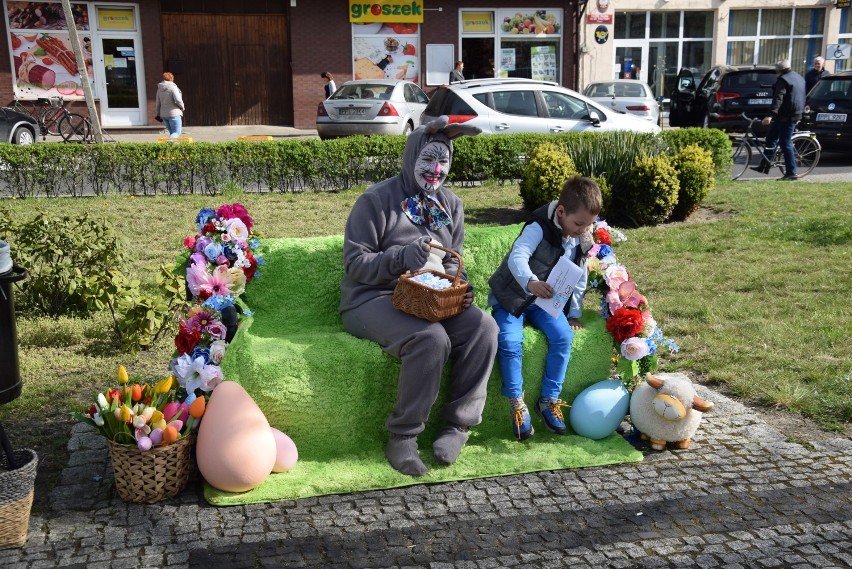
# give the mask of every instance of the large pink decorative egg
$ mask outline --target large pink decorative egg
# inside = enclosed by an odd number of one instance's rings
[[[276,441],[266,417],[249,394],[237,382],[227,381],[217,386],[212,392],[199,427],[196,448],[196,456],[199,469],[205,480],[213,487],[228,492],[244,492],[257,487],[269,476],[275,464],[277,453]]]
[[[295,444],[290,437],[277,429],[271,428],[272,433],[275,439],[277,450],[276,459],[272,471],[276,473],[286,472],[292,469],[295,465],[298,459],[298,452]]]

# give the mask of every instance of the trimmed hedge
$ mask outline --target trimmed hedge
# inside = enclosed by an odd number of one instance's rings
[[[58,144],[39,144],[27,146],[0,144],[0,197],[69,196],[114,193],[134,195],[176,194],[217,194],[226,183],[235,183],[251,191],[277,192],[338,191],[384,179],[398,173],[405,140],[403,136],[356,137],[329,140],[305,139],[259,142],[188,143],[123,143],[92,145]],[[711,153],[717,176],[730,174],[732,148],[728,136],[719,130],[693,128],[663,131],[660,135],[642,135],[634,133],[584,133],[483,135],[457,139],[449,182],[464,185],[491,181],[515,183],[522,178],[525,165],[534,148],[543,142],[550,142],[564,147],[582,174],[605,179],[615,190],[630,170],[632,158],[640,153],[651,157],[661,154],[674,155],[687,145],[696,144]]]

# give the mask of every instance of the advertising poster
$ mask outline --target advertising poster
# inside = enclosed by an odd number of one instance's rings
[[[31,100],[38,98],[60,95],[68,99],[80,99],[84,96],[81,80],[67,30],[67,24],[60,2],[29,2],[7,1],[8,38],[12,63],[12,70],[15,83],[15,94],[17,98]],[[77,29],[82,31],[89,30],[88,8],[86,4],[71,4]],[[93,74],[91,37],[81,33],[81,42],[90,78]]]
[[[354,69],[353,73],[354,79],[405,79],[419,84],[420,73],[419,44],[419,24],[373,23],[371,24],[352,24]]]
[[[501,35],[529,35],[538,36],[559,35],[561,31],[561,11],[551,12],[544,10],[511,12],[506,10],[501,10],[499,14]]]
[[[500,69],[507,71],[514,71],[516,63],[516,54],[514,48],[501,48],[501,54]]]
[[[536,80],[553,81],[557,81],[556,46],[536,46],[531,48],[531,67],[532,79]]]

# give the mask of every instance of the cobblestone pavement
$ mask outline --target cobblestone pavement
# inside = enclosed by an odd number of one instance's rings
[[[104,440],[81,425],[75,426],[69,443],[70,461],[51,495],[49,513],[31,517],[28,543],[22,548],[0,550],[0,567],[160,568],[323,567],[401,567],[437,569],[477,569],[511,567],[729,567],[852,567],[852,439],[838,438],[820,442],[793,442],[746,407],[698,385],[699,394],[717,404],[713,412],[706,415],[690,450],[650,452],[641,463],[520,475],[226,508],[211,507],[204,500],[197,480],[175,499],[152,505],[125,504],[116,496]]]

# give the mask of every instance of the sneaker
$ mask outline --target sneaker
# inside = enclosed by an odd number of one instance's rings
[[[546,427],[552,432],[561,435],[566,433],[566,427],[564,417],[561,408],[569,405],[560,399],[556,399],[540,398],[535,408],[536,413],[541,417],[544,422]]]
[[[795,175],[785,175],[780,179],[783,180],[789,181],[798,180],[799,178],[799,176]]]
[[[519,441],[525,440],[532,436],[534,433],[528,408],[524,402],[523,397],[510,399],[512,420],[512,429],[515,436]]]

